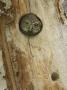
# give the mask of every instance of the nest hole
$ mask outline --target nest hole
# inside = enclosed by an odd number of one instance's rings
[[[54,81],[58,80],[59,78],[59,74],[57,72],[53,72],[51,75],[51,79]]]

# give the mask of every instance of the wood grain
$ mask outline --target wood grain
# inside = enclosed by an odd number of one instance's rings
[[[67,57],[67,27],[65,23],[62,23],[62,20],[60,20],[60,17],[64,20],[58,9],[59,1],[59,0],[22,0],[12,0],[12,4],[15,9],[16,13],[16,17],[14,22],[9,25],[6,26],[6,30],[5,30],[2,28],[1,32],[3,32],[6,34],[2,34],[2,37],[7,40],[6,41],[4,40],[2,41],[3,45],[3,47],[5,54],[5,61],[7,61],[6,66],[8,68],[10,77],[9,79],[11,83],[12,89],[9,88],[9,90],[67,90],[67,65],[66,61]],[[35,14],[41,19],[43,24],[43,28],[41,33],[34,37],[27,37],[20,32],[19,27],[19,20],[21,16],[30,12],[31,12]],[[52,80],[51,76],[53,72],[56,72],[59,76],[59,78],[55,81]]]

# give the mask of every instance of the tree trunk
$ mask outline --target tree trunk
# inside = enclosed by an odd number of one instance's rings
[[[66,64],[67,56],[67,23],[66,18],[67,20],[66,11],[64,11],[65,6],[64,8],[61,0],[11,0],[11,7],[12,9],[9,8],[8,12],[6,13],[6,15],[1,13],[0,20],[0,59],[1,57],[0,62],[2,62],[0,69],[1,74],[1,78],[0,79],[4,78],[0,83],[0,90],[40,90],[67,90],[67,62]],[[39,17],[42,22],[43,26],[42,31],[37,35],[32,37],[24,35],[21,31],[20,33],[19,25],[19,21],[21,17],[29,13],[33,13]],[[3,76],[3,71],[5,71],[5,79]],[[11,14],[13,17],[10,16],[9,17],[7,13]],[[1,70],[1,66],[3,69],[4,70]],[[3,67],[3,62],[4,64],[4,69]],[[2,83],[5,83],[4,86]],[[0,9],[3,10],[3,8]],[[6,5],[8,5],[7,3]],[[4,12],[5,14],[5,11]]]

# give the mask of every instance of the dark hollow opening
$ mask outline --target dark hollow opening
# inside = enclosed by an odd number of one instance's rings
[[[51,76],[51,78],[54,82],[55,81],[59,79],[59,74],[57,72],[53,72]]]

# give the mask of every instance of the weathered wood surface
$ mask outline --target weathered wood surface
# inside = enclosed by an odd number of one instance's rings
[[[62,8],[60,0],[12,0],[12,4],[15,9],[15,20],[9,24],[5,25],[5,20],[7,20],[3,17],[0,17],[4,19],[0,19],[0,38],[1,42],[0,47],[1,45],[1,51],[3,52],[1,58],[2,56],[5,66],[6,78],[8,90],[67,90],[67,31],[66,18],[63,13],[61,8]],[[43,24],[43,28],[41,33],[34,37],[27,37],[20,32],[19,27],[19,20],[21,16],[30,12],[35,13],[41,19]],[[51,77],[51,76],[53,72],[55,72],[59,75],[58,76],[57,80],[53,81]],[[60,3],[60,8],[59,6]],[[0,90],[2,90],[1,88]]]

